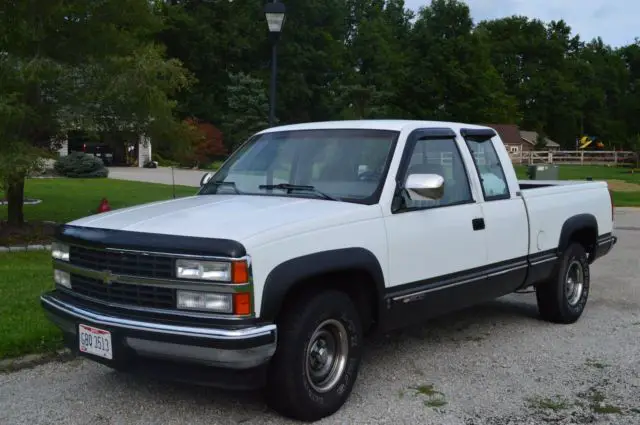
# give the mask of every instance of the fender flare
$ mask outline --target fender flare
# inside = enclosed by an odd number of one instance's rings
[[[260,318],[265,320],[274,321],[281,309],[286,296],[297,284],[306,279],[323,274],[343,271],[358,270],[368,273],[374,282],[379,311],[382,312],[385,290],[384,277],[380,263],[372,252],[364,248],[346,248],[319,252],[290,259],[276,266],[268,275],[263,288],[260,314]]]
[[[595,231],[594,248],[597,242],[598,230],[598,223],[596,217],[591,214],[580,214],[568,218],[563,225],[561,231],[558,246],[558,253],[560,254],[564,252],[568,246],[572,235],[576,232],[586,229],[592,229]]]

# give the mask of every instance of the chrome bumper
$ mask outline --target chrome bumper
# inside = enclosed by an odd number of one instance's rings
[[[196,327],[137,320],[113,316],[74,305],[57,297],[55,291],[41,296],[41,303],[49,319],[55,324],[69,337],[77,339],[78,323],[104,328],[117,334],[120,343],[132,350],[139,356],[181,362],[185,362],[230,369],[247,369],[259,366],[268,362],[275,352],[277,343],[277,327],[273,324],[257,327],[230,329]]]

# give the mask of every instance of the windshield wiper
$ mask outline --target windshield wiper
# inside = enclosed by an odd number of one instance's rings
[[[270,185],[260,185],[258,189],[263,189],[270,190],[274,189],[285,190],[289,193],[296,190],[301,191],[305,191],[314,193],[328,200],[339,201],[339,199],[318,190],[314,186],[300,185],[290,184],[280,183],[282,184]]]

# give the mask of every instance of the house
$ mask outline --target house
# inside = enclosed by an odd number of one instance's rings
[[[510,154],[518,154],[521,152],[534,150],[536,144],[539,136],[537,132],[533,131],[521,131],[517,125],[513,124],[483,124],[494,129],[498,133],[504,144]],[[545,138],[546,142],[545,150],[558,150],[560,145],[548,138]]]
[[[538,141],[539,136],[537,132],[533,131],[520,131],[520,134],[523,141],[531,145],[531,146],[535,146]],[[554,151],[560,149],[560,145],[548,138],[545,138],[545,150]]]
[[[520,152],[533,150],[533,145],[523,141],[519,127],[514,124],[483,124],[493,129],[497,132],[510,154],[515,154]]]

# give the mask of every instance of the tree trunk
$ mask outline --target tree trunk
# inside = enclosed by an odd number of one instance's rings
[[[19,177],[13,178],[6,182],[6,196],[8,203],[8,225],[13,226],[20,226],[24,224],[24,216],[23,212],[24,198],[24,191],[25,179],[23,175]]]

